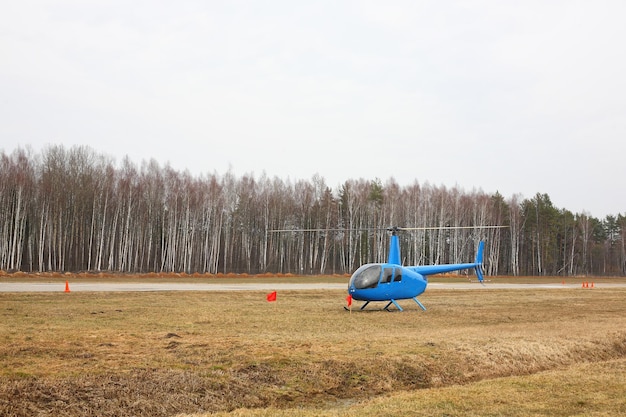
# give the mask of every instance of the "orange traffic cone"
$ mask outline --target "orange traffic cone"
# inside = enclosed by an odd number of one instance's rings
[[[594,282],[591,283],[591,288],[594,288]]]
[[[68,293],[70,292],[69,283],[70,282],[66,281],[65,286],[65,290],[64,292]]]

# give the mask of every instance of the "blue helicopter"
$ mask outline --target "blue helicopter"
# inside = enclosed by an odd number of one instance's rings
[[[401,261],[399,239],[396,232],[403,230],[436,229],[440,228],[410,228],[392,227],[387,229],[391,232],[391,238],[388,259],[387,263],[370,263],[362,265],[352,275],[349,282],[348,289],[350,304],[352,299],[366,302],[359,309],[363,310],[371,301],[385,301],[389,302],[383,309],[389,311],[389,307],[393,304],[399,311],[404,311],[397,301],[405,299],[413,299],[422,310],[427,310],[424,306],[416,297],[425,291],[428,282],[427,277],[431,275],[466,269],[474,269],[479,282],[483,283],[484,279],[482,269],[484,246],[484,241],[480,241],[475,261],[471,263],[416,266],[402,266]],[[489,228],[502,226],[481,226]]]

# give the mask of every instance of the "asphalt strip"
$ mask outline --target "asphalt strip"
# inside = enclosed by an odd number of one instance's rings
[[[335,283],[247,283],[237,284],[173,283],[92,283],[68,282],[68,289],[72,292],[146,292],[169,291],[268,291],[291,290],[347,290],[347,284]],[[580,284],[502,284],[488,283],[484,284],[474,283],[430,283],[427,289],[468,290],[511,289],[567,289],[580,288]],[[4,293],[21,292],[64,292],[66,288],[63,282],[45,283],[13,282],[0,283],[0,292]],[[604,283],[595,285],[596,288],[626,288],[626,283]]]

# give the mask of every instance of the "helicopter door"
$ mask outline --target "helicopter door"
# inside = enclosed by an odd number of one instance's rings
[[[393,278],[393,282],[400,282],[402,279],[402,270],[401,268],[397,268],[397,269],[395,272],[395,277]]]
[[[380,282],[381,284],[388,283],[392,282],[394,274],[394,268],[383,268],[383,274]]]

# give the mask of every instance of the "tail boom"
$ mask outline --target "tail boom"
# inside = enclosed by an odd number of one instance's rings
[[[474,269],[478,279],[481,284],[484,280],[482,270],[484,251],[484,242],[480,241],[476,257],[476,261],[473,263],[449,264],[441,265],[431,265],[408,267],[410,269],[424,276],[450,272],[468,269]]]

